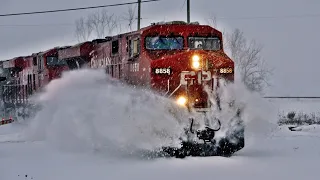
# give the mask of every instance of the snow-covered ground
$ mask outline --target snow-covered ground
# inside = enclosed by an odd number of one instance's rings
[[[230,158],[220,157],[189,157],[184,159],[166,158],[150,158],[143,156],[142,150],[153,150],[163,145],[175,145],[178,137],[182,135],[182,128],[188,124],[184,120],[186,111],[177,107],[172,103],[149,92],[124,88],[109,79],[105,79],[102,72],[84,70],[67,74],[60,80],[53,81],[44,93],[35,98],[43,104],[43,108],[34,119],[28,121],[27,125],[15,124],[0,126],[0,180],[18,180],[23,179],[50,180],[127,179],[222,179],[226,180],[231,179],[249,180],[254,179],[266,180],[275,179],[318,179],[317,165],[320,159],[320,126],[301,127],[299,131],[291,132],[284,126],[280,127],[276,125],[278,109],[282,104],[261,99],[247,92],[239,85],[232,87],[225,95],[237,98],[236,104],[244,109],[243,115],[246,125],[246,147]]]
[[[50,143],[44,142],[8,143],[0,143],[0,180],[11,180],[26,179],[22,176],[28,175],[29,179],[64,180],[75,179],[79,180],[96,179],[194,179],[244,179],[242,180],[255,179],[267,180],[274,179],[318,179],[318,165],[320,158],[320,136],[319,127],[315,127],[317,131],[299,132],[290,132],[285,128],[279,129],[267,138],[258,138],[253,141],[249,141],[246,147],[234,156],[230,158],[218,157],[191,157],[184,159],[155,159],[127,158],[111,157],[103,153],[89,153],[63,152],[52,147]]]

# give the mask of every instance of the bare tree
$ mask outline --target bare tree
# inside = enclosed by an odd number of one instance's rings
[[[107,11],[102,11],[101,13],[102,15],[100,19],[101,27],[103,27],[103,32],[106,33],[108,34],[106,35],[111,35],[115,32],[114,31],[117,27],[119,23],[118,24],[118,19],[114,14],[108,15]],[[105,37],[106,34],[103,34],[102,37]]]
[[[208,25],[209,25],[217,29],[221,29],[218,27],[218,24],[216,16],[213,14],[209,17],[211,18],[205,19]],[[227,36],[227,33],[225,29],[221,30],[223,31],[219,30],[222,32],[222,36],[224,37]],[[227,49],[228,45],[227,41],[223,41],[223,45],[225,49],[226,47]]]
[[[235,61],[236,65],[236,70],[238,71],[242,81],[246,85],[249,90],[257,92],[262,93],[265,88],[270,85],[269,82],[269,78],[272,73],[272,69],[269,68],[266,62],[262,57],[261,54],[263,47],[255,42],[255,40],[248,41],[245,37],[242,31],[235,29],[231,34],[227,35],[227,41],[226,39],[227,46],[230,51],[232,57]]]
[[[121,33],[123,28],[121,23],[118,22],[123,21],[127,23],[126,25],[130,31],[132,31],[134,23],[137,19],[137,18],[135,14],[135,7],[133,6],[129,6],[127,12],[122,16],[117,17],[113,14],[109,14],[107,10],[105,9],[100,10],[102,11],[97,11],[91,14],[90,14],[86,17],[82,17],[75,21],[76,25],[75,33],[78,40],[80,42],[86,41],[90,39],[93,34],[94,34],[99,38],[103,38],[106,36],[111,36],[114,32]]]
[[[86,19],[82,17],[80,19],[76,20],[75,25],[76,23],[76,28],[75,33],[76,31],[76,36],[79,42],[87,41],[89,39],[93,29],[93,27],[89,19]]]
[[[212,15],[210,18],[206,19],[207,23],[211,26],[215,28],[217,28],[217,19],[215,15]]]
[[[122,33],[122,24],[121,23],[117,23],[116,28],[117,26],[117,32],[118,34]],[[118,18],[118,21],[120,21],[120,18]]]
[[[75,32],[79,42],[86,41],[91,37],[92,33],[96,33],[97,38],[104,38],[108,33],[108,35],[112,35],[118,24],[118,20],[114,14],[109,15],[107,11],[107,10],[104,9],[91,14],[86,18],[82,17],[76,21],[76,28]]]
[[[248,41],[243,32],[238,29],[234,29],[231,33],[227,33],[224,29],[222,32],[224,39],[224,49],[230,52],[230,55],[235,62],[236,71],[240,77],[241,80],[246,86],[249,90],[261,93],[263,93],[264,89],[269,86],[269,78],[272,73],[272,69],[268,67],[266,61],[262,58],[261,54],[263,47],[255,42],[255,40]],[[219,29],[216,16],[212,15],[207,19],[207,23],[213,27]]]
[[[127,25],[129,30],[132,31],[132,28],[133,24],[137,19],[136,15],[135,14],[135,7],[131,6],[129,6],[128,9],[127,14],[126,12],[124,16],[122,16],[122,19],[126,21],[128,23]]]

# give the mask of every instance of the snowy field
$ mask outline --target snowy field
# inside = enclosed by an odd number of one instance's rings
[[[204,158],[196,157],[191,157],[184,159],[156,159],[124,158],[115,158],[102,153],[90,153],[62,152],[54,148],[49,144],[45,142],[11,143],[0,143],[0,167],[1,171],[0,176],[0,180],[13,180],[26,179],[21,176],[29,175],[27,179],[65,180],[75,179],[80,180],[97,179],[153,179],[157,180],[170,179],[211,179],[215,178],[228,180],[235,179],[244,179],[242,180],[255,179],[267,180],[274,179],[318,179],[318,165],[320,158],[320,130],[318,127],[306,132],[288,132],[285,128],[277,131],[268,138],[256,139],[252,142],[244,149],[231,158],[215,157],[208,157]]]
[[[320,113],[320,99],[301,99],[295,98],[297,99],[268,99],[266,100],[275,107],[279,109],[279,112],[287,112],[294,111],[308,113]]]
[[[231,97],[238,97],[236,104],[244,109],[244,116],[246,127],[246,147],[230,158],[220,157],[189,157],[184,159],[166,158],[151,158],[143,156],[141,149],[153,150],[163,145],[176,145],[177,139],[182,133],[182,128],[187,124],[182,120],[186,117],[183,109],[176,108],[173,104],[153,94],[139,90],[130,90],[119,86],[110,79],[104,79],[102,72],[84,71],[67,74],[60,80],[52,82],[47,88],[46,92],[35,98],[45,106],[34,119],[29,120],[27,124],[12,124],[0,126],[0,180],[65,180],[136,179],[151,179],[155,180],[172,179],[200,179],[249,180],[257,179],[261,180],[280,179],[301,180],[318,179],[318,166],[320,159],[320,126],[305,126],[294,132],[290,131],[284,126],[277,126],[277,114],[281,108],[285,111],[299,108],[305,111],[317,111],[318,102],[287,102],[261,99],[247,92],[238,84],[225,94]],[[168,109],[175,111],[168,113]]]

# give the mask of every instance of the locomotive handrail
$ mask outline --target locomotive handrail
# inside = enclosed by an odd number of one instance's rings
[[[16,86],[14,87],[20,86],[24,86],[28,84],[10,84],[8,85],[1,85],[4,86]]]
[[[179,84],[179,86],[167,97],[171,97],[181,86],[181,84]]]
[[[170,79],[168,79],[167,84],[167,92],[164,94],[167,95],[169,93],[170,89]]]

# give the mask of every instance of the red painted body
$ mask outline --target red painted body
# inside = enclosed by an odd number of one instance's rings
[[[58,50],[57,48],[53,48],[44,52],[37,53],[37,54],[33,56],[36,57],[37,61],[37,63],[35,66],[35,68],[37,71],[39,86],[42,87],[46,85],[52,80],[59,77],[64,68],[60,66],[48,65],[47,60],[48,57],[53,57],[58,58]]]
[[[85,64],[89,63],[91,58],[91,56],[90,54],[93,49],[93,47],[92,42],[84,42],[64,49],[60,49],[58,53],[57,51],[58,58],[61,60],[65,60],[67,63],[69,68],[72,69],[76,69],[83,66]]]
[[[171,98],[177,98],[181,96],[187,97],[189,103],[198,108],[204,108],[208,107],[207,96],[202,85],[206,84],[213,90],[214,86],[218,85],[216,79],[223,78],[233,82],[234,78],[234,62],[224,53],[223,46],[222,33],[212,27],[205,25],[191,24],[176,22],[177,23],[154,24],[137,31],[132,32],[81,43],[76,45],[62,48],[55,48],[23,58],[21,57],[3,63],[4,68],[13,66],[21,69],[20,73],[20,77],[24,77],[22,84],[28,83],[27,75],[34,74],[36,87],[42,87],[52,80],[60,77],[61,72],[71,69],[75,69],[83,67],[98,68],[103,68],[111,76],[132,85],[148,88],[160,93]],[[195,39],[189,43],[189,37],[198,37],[215,39],[217,49],[191,49],[196,43]],[[49,65],[47,61],[48,56],[57,58],[61,61],[67,61],[62,65]],[[161,46],[173,45],[179,47],[175,49],[148,49],[150,43],[155,47],[159,45],[159,42]],[[192,60],[194,55],[199,56],[200,69],[192,69]],[[227,73],[222,73],[221,68],[229,68],[232,70]],[[165,42],[160,38],[174,38]],[[154,39],[158,42],[153,41],[146,41],[149,37]],[[202,48],[208,41],[203,41]]]
[[[148,88],[173,98],[177,98],[182,95],[188,97],[188,101],[194,103],[194,107],[203,108],[208,107],[207,96],[203,88],[203,83],[208,84],[212,89],[215,84],[214,79],[210,78],[210,80],[205,82],[196,83],[197,75],[190,77],[195,79],[192,85],[188,81],[188,87],[184,85],[180,86],[181,76],[181,72],[186,71],[194,71],[191,67],[191,60],[194,55],[198,55],[203,62],[211,66],[195,71],[195,75],[203,71],[210,71],[212,77],[216,79],[223,78],[233,82],[234,78],[234,63],[225,53],[223,49],[222,33],[209,26],[184,24],[175,25],[167,24],[165,25],[153,25],[137,31],[108,38],[110,40],[94,46],[94,55],[91,60],[91,67],[96,68],[106,68],[107,73],[116,78],[127,82],[127,83]],[[183,48],[178,50],[147,50],[145,44],[145,38],[149,36],[179,36],[183,37]],[[220,40],[220,50],[191,50],[188,46],[188,36],[218,37]],[[139,39],[139,52],[136,56],[132,56],[130,44],[135,39]],[[170,75],[166,74],[156,74],[154,71],[155,68],[171,68]],[[118,41],[119,45],[118,52],[112,54],[112,43]],[[233,73],[223,74],[219,72],[220,68],[231,68]]]
[[[60,64],[48,63],[48,58],[57,58],[54,60],[58,60],[58,50],[64,48],[54,48],[43,52],[35,53],[29,56],[19,57],[9,60],[3,62],[3,69],[5,73],[1,76],[7,76],[7,83],[3,85],[6,90],[3,98],[5,103],[18,104],[23,104],[28,102],[29,96],[40,90],[52,80],[60,77],[62,72],[69,69],[67,64]]]

